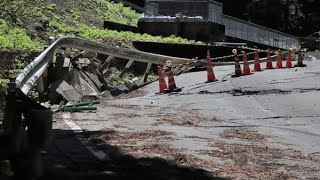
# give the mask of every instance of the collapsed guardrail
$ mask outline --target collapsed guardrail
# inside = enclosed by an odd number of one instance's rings
[[[173,57],[154,54],[128,49],[115,47],[108,45],[94,42],[86,40],[81,38],[75,37],[62,37],[57,40],[52,44],[24,69],[21,74],[17,77],[15,82],[17,86],[23,93],[27,94],[30,90],[45,72],[49,62],[53,60],[55,54],[59,48],[74,48],[107,55],[120,58],[136,61],[157,64],[164,64],[167,60],[171,61],[173,65],[178,64],[183,64],[191,61],[189,60],[191,59]]]
[[[63,48],[72,48],[94,52],[106,55],[113,58],[116,57],[130,60],[128,64],[132,64],[132,61],[136,61],[161,65],[165,64],[167,60],[170,60],[172,65],[186,65],[194,63],[191,59],[174,57],[148,53],[130,49],[116,47],[83,39],[78,37],[61,37],[53,43],[37,57],[37,58],[24,68],[24,69],[15,80],[16,85],[24,94],[28,94],[31,88],[38,82],[38,88],[39,90],[43,89],[41,76],[46,75],[46,72],[49,62],[53,60],[56,53],[58,49]],[[213,64],[216,66],[231,65],[235,64],[233,62],[218,62]],[[265,61],[266,58],[263,58],[262,61]],[[253,61],[249,61],[249,63],[253,63]],[[234,55],[229,56],[231,57]]]

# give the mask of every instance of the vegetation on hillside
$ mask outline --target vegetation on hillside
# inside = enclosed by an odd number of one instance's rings
[[[92,40],[111,43],[113,45],[118,45],[126,47],[132,47],[130,43],[134,40],[186,43],[193,43],[195,42],[173,36],[168,38],[156,37],[150,35],[127,32],[119,32],[101,28],[104,20],[106,20],[129,25],[136,26],[138,20],[142,15],[127,7],[120,3],[115,3],[109,0],[90,0],[86,1],[74,0],[67,1],[45,0],[2,0],[0,3],[0,47],[10,49],[28,49],[39,50],[45,44],[48,37],[53,36],[57,37],[67,35],[78,36]],[[9,36],[5,36],[9,31]]]
[[[42,44],[38,41],[37,40],[33,40],[29,37],[24,29],[16,27],[10,27],[6,22],[6,21],[0,19],[0,49],[10,49],[29,50],[42,49]]]

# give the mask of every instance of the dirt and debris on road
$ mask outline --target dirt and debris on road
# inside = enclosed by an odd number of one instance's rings
[[[237,138],[253,142],[262,142],[266,141],[267,137],[266,135],[263,135],[259,133],[256,131],[251,130],[242,128],[239,129],[227,129],[223,131],[224,132],[220,134],[221,139],[222,138],[228,139]]]
[[[173,109],[180,115],[175,115],[168,113],[165,111],[169,108],[163,107],[161,108],[160,109],[160,113],[157,113],[147,114],[148,117],[156,117],[156,122],[152,125],[156,126],[162,124],[167,124],[177,126],[192,126],[196,127],[201,126],[201,124],[209,122],[217,122],[220,120],[215,117],[205,117],[195,110],[177,109]]]
[[[143,97],[146,93],[145,91],[141,89],[136,89],[138,90],[135,90],[129,93],[125,94],[121,94],[121,95],[109,98],[110,99],[128,99],[132,98]]]
[[[112,114],[112,117],[115,118],[132,118],[141,117],[141,115],[133,113],[116,113]]]
[[[236,144],[232,144],[222,141],[221,141],[211,145],[219,150],[204,150],[199,153],[221,158],[227,160],[232,160],[231,162],[227,162],[221,165],[220,169],[222,174],[230,174],[237,179],[244,179],[248,178],[261,179],[276,179],[280,178],[289,179],[299,179],[299,173],[309,173],[316,174],[319,172],[319,168],[313,168],[298,164],[290,165],[280,162],[286,160],[299,161],[302,163],[320,163],[313,160],[307,156],[303,155],[299,151],[291,149],[282,149],[270,148],[266,146],[250,144],[251,145]]]
[[[168,160],[181,166],[193,167],[194,168],[199,168],[210,171],[213,171],[212,167],[216,168],[212,162],[203,160],[191,155],[184,153],[183,149],[175,148],[171,146],[168,142],[172,141],[176,136],[172,133],[164,131],[153,131],[149,130],[141,132],[123,132],[111,130],[107,131],[97,135],[90,136],[91,141],[95,142],[102,141],[108,144],[116,146],[121,147],[123,151],[137,158],[160,158]]]
[[[173,162],[181,166],[200,168],[208,171],[215,172],[224,177],[231,177],[235,179],[299,179],[299,173],[305,173],[316,174],[319,169],[305,166],[302,163],[319,163],[319,160],[303,155],[301,151],[290,149],[279,149],[266,146],[265,142],[268,141],[268,136],[263,135],[255,131],[244,129],[227,129],[220,134],[221,139],[231,139],[236,138],[248,141],[252,143],[248,145],[237,143],[230,143],[226,141],[220,140],[212,144],[213,140],[194,136],[187,136],[184,138],[192,138],[205,140],[212,143],[210,146],[215,150],[203,150],[198,153],[212,157],[220,158],[225,163],[220,163],[213,160],[199,158],[191,154],[185,153],[184,149],[176,148],[169,144],[176,136],[172,133],[164,131],[153,131],[149,130],[140,132],[122,132],[113,130],[90,137],[92,141],[102,140],[105,143],[120,147],[127,153],[138,158],[154,158],[152,157],[162,158]],[[298,163],[290,165],[280,162],[284,160],[296,162],[301,162],[301,164]]]

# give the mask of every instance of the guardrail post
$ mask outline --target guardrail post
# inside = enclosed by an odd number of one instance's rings
[[[152,65],[152,63],[148,63],[145,74],[144,79],[144,80],[142,81],[147,82],[148,76],[149,76]]]
[[[31,110],[28,128],[30,142],[32,147],[43,148],[48,140],[50,140],[52,129],[52,111],[50,110]]]
[[[44,85],[43,78],[41,75],[37,81],[37,89],[39,97],[39,102],[43,102],[45,101],[44,94]]]
[[[134,61],[135,60],[129,60],[127,64],[119,76],[119,78],[122,78],[125,73],[127,72]]]
[[[112,56],[109,56],[99,69],[102,74],[104,70],[108,68],[110,67],[108,66],[112,63],[110,62],[116,57]]]
[[[70,48],[65,48],[64,53],[64,57],[69,57],[70,55]]]
[[[24,133],[25,129],[22,123],[22,110],[23,112],[22,106],[22,102],[17,99],[16,85],[14,81],[14,79],[11,79],[9,84],[7,102],[7,106],[4,125],[5,129],[5,133],[9,136],[10,140],[9,139],[10,143],[9,147],[11,155],[18,153],[22,150],[22,145]]]
[[[10,79],[10,83],[8,84],[8,88],[7,103],[6,108],[5,115],[3,123],[5,132],[6,133],[10,135],[12,134],[14,127],[13,123],[15,118],[15,114],[14,110],[15,110],[16,95],[14,79]]]
[[[17,148],[14,155],[11,159],[12,170],[13,170],[15,174],[15,178],[20,179],[31,179],[39,177],[42,175],[43,168],[42,161],[41,150],[49,141],[51,136],[52,130],[52,111],[41,106],[33,104],[26,99],[26,97],[20,96],[18,93],[18,100],[16,104],[19,109],[17,119],[20,117],[20,123],[17,125],[18,129],[14,135],[12,139],[12,144],[17,146],[13,146]],[[23,112],[24,118],[22,122],[21,115]]]

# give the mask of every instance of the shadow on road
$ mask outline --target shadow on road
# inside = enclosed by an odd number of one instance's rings
[[[179,166],[174,162],[159,158],[136,158],[123,152],[119,147],[108,144],[98,140],[94,140],[95,144],[98,144],[98,148],[104,151],[108,156],[107,160],[101,161],[96,158],[80,141],[75,135],[73,131],[59,130],[54,130],[52,143],[46,149],[47,153],[44,156],[45,172],[45,176],[40,179],[47,180],[65,179],[72,180],[84,180],[88,179],[92,180],[107,179],[143,179],[154,180],[158,179],[169,180],[167,179],[178,180],[194,179],[201,180],[221,180],[226,178],[218,177],[214,173],[199,169]],[[98,135],[103,132],[86,132],[81,134],[81,136]]]

